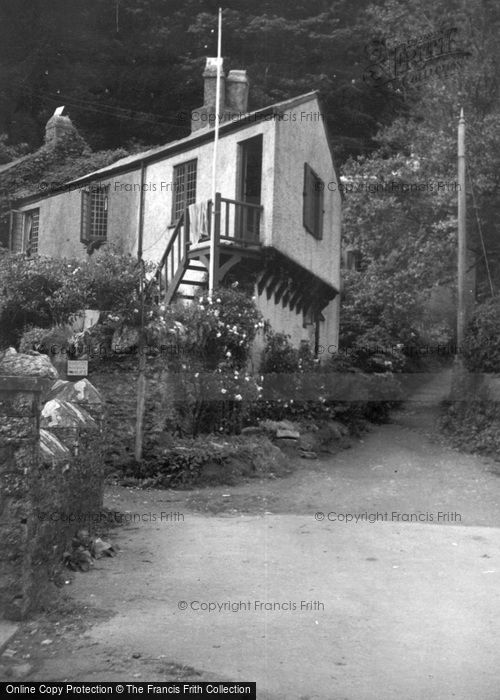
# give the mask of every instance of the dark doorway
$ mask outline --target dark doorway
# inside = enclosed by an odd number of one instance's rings
[[[255,206],[240,206],[237,218],[237,236],[246,240],[258,240],[260,215],[262,176],[262,165],[263,137],[260,135],[239,143],[239,177],[237,199],[245,204]]]

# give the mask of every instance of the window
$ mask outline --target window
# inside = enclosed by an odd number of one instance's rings
[[[82,190],[81,229],[81,240],[84,244],[89,245],[94,244],[93,248],[106,241],[107,237],[108,205],[108,193],[109,187],[98,185]]]
[[[346,265],[346,269],[356,271],[360,271],[361,269],[362,255],[360,251],[355,249],[347,249],[345,259]]]
[[[38,254],[39,224],[39,209],[37,208],[23,212],[15,211],[13,213],[11,240],[11,250],[14,252],[25,252],[28,256]]]
[[[24,218],[25,242],[27,255],[34,255],[38,254],[39,217],[39,209],[34,209],[25,213]]]
[[[317,239],[322,239],[323,231],[323,217],[324,211],[323,207],[324,187],[324,183],[315,173],[309,165],[305,162],[304,167],[303,215],[303,224],[307,231]]]
[[[173,187],[172,210],[172,223],[176,223],[185,209],[196,201],[197,160],[193,160],[175,166],[173,172]]]

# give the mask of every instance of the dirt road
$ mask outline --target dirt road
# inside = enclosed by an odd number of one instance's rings
[[[68,591],[68,617],[30,623],[19,637],[19,655],[32,639],[30,680],[223,680],[256,681],[260,700],[423,700],[500,700],[500,472],[496,463],[449,449],[435,432],[435,412],[411,402],[387,425],[377,427],[341,454],[316,461],[302,461],[294,474],[285,479],[185,492],[109,488],[106,506],[146,518],[115,530],[112,536],[121,549],[116,559],[99,560],[88,574],[78,574]],[[43,649],[43,636],[51,640]]]

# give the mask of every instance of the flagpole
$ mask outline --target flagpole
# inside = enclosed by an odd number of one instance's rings
[[[212,172],[211,225],[209,268],[209,296],[213,295],[214,287],[214,282],[217,272],[215,268],[216,263],[215,246],[215,239],[216,233],[215,229],[216,221],[216,185],[217,157],[219,134],[220,108],[220,89],[221,67],[221,47],[222,25],[222,8],[218,9],[218,29],[217,52],[216,94],[215,114],[214,135],[214,143]]]

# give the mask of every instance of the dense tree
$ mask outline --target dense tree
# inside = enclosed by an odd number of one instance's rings
[[[409,8],[406,3],[391,0],[383,5],[369,8],[367,13],[376,36],[382,43],[387,36],[396,45],[405,38],[437,32],[442,24],[456,26],[462,47],[471,53],[448,77],[432,76],[417,82],[393,81],[393,89],[403,92],[409,111],[408,117],[396,119],[377,135],[378,149],[368,157],[349,161],[344,169],[347,190],[344,213],[346,243],[363,253],[362,271],[346,273],[341,337],[346,343],[375,338],[388,342],[396,340],[407,343],[417,339],[427,298],[436,285],[454,285],[456,272],[457,128],[460,107],[464,108],[467,121],[468,203],[468,229],[470,246],[476,252],[479,297],[492,292],[486,266],[488,260],[493,286],[499,285],[498,266],[498,187],[500,167],[498,49],[496,39],[500,22],[499,8],[488,0],[469,3],[465,11],[460,3],[450,3],[448,13],[437,13],[433,3],[422,0]]]
[[[163,142],[186,135],[188,127],[182,116],[200,104],[203,57],[215,54],[217,2],[206,0],[113,0],[90,0],[76,4],[61,0],[24,0],[4,5],[0,34],[2,76],[0,80],[0,131],[7,132],[13,144],[27,140],[33,148],[40,143],[46,121],[57,105],[64,104],[93,149],[121,147],[131,140],[147,143]],[[367,61],[364,52],[366,36],[355,22],[369,1],[317,0],[308,3],[259,0],[250,4],[234,0],[226,4],[223,13],[223,52],[227,68],[247,68],[252,82],[252,107],[258,107],[313,89],[321,91],[338,156],[363,153],[373,147],[371,139],[380,124],[389,122],[399,96],[367,86],[361,78]]]

